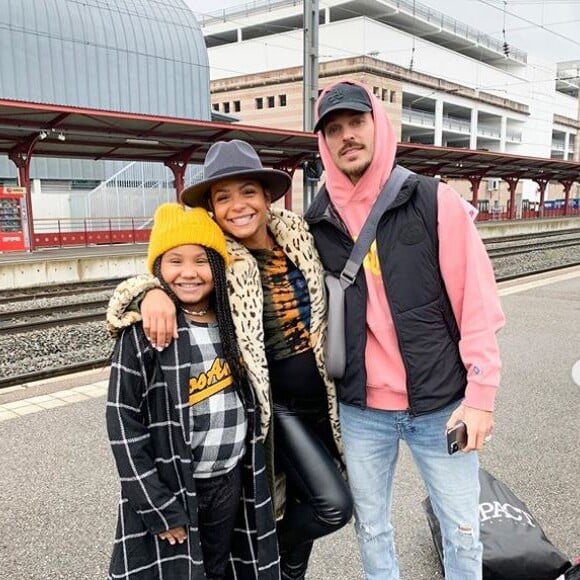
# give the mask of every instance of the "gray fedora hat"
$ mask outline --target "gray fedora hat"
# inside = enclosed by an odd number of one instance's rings
[[[226,179],[238,178],[243,179],[254,179],[262,183],[269,192],[273,201],[282,197],[291,186],[291,177],[286,173],[279,170],[264,168],[258,154],[250,144],[241,140],[218,141],[211,146],[206,155],[203,168],[204,176],[203,180],[185,189],[181,194],[181,200],[184,204],[192,207],[199,206],[207,206],[207,196],[213,184]]]

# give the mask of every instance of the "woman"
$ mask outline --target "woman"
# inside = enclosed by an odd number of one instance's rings
[[[227,236],[229,253],[232,259],[227,275],[233,319],[240,351],[260,406],[262,433],[269,453],[270,467],[276,475],[274,500],[283,579],[296,580],[304,578],[314,539],[329,534],[346,524],[352,513],[352,499],[339,469],[341,447],[335,389],[324,367],[323,344],[326,329],[323,272],[313,240],[301,218],[290,212],[270,206],[290,188],[290,177],[284,172],[264,168],[256,152],[247,142],[235,140],[215,143],[208,151],[204,164],[204,180],[181,193],[185,205],[206,207]],[[148,292],[142,303],[143,325],[150,340],[162,350],[171,335],[175,336],[175,306],[162,290]],[[136,313],[122,314],[131,299],[158,284],[155,280],[140,277],[124,283],[112,299],[108,314],[109,327],[113,329],[128,325],[137,319]]]

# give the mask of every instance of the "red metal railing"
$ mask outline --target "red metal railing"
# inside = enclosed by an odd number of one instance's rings
[[[519,217],[515,218],[525,220],[543,218],[571,217],[580,216],[580,208],[568,207],[568,211],[564,214],[564,208],[536,210],[537,209],[522,210]],[[506,207],[501,207],[497,210],[491,211],[480,211],[475,221],[502,221],[510,219],[509,212]]]
[[[150,221],[142,218],[89,218],[85,219],[40,219],[34,220],[34,239],[36,248],[79,246],[120,244],[125,243],[147,243],[150,235]]]
[[[89,218],[85,219],[34,219],[34,239],[36,248],[102,245],[136,243],[147,243],[149,239],[151,221],[143,218]],[[542,213],[537,210],[522,210],[520,219],[554,218],[564,216],[564,208],[544,209]],[[477,217],[477,221],[502,221],[509,220],[509,213],[505,207],[500,207],[498,211],[480,211]],[[580,216],[580,208],[569,207],[566,216]]]

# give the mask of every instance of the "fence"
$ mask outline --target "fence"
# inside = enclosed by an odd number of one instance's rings
[[[130,243],[148,243],[150,231],[150,219],[139,217],[137,218],[98,218],[76,219],[34,219],[34,242],[36,248],[104,245]]]
[[[148,243],[150,232],[150,219],[141,217],[113,218],[61,219],[34,219],[34,240],[37,248],[124,244]],[[517,219],[528,220],[542,218],[550,218],[580,216],[580,206],[570,205],[564,214],[564,207],[540,209],[536,207],[527,209],[522,209],[519,213]],[[477,217],[477,221],[498,221],[509,220],[509,208],[504,206],[497,206],[490,209],[481,208]]]

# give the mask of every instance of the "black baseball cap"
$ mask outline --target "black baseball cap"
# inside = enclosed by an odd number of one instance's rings
[[[320,131],[324,123],[326,117],[331,113],[337,110],[351,110],[361,112],[372,112],[372,104],[368,93],[361,86],[346,82],[341,82],[326,92],[320,101],[316,112],[318,118],[314,127],[314,132]]]

